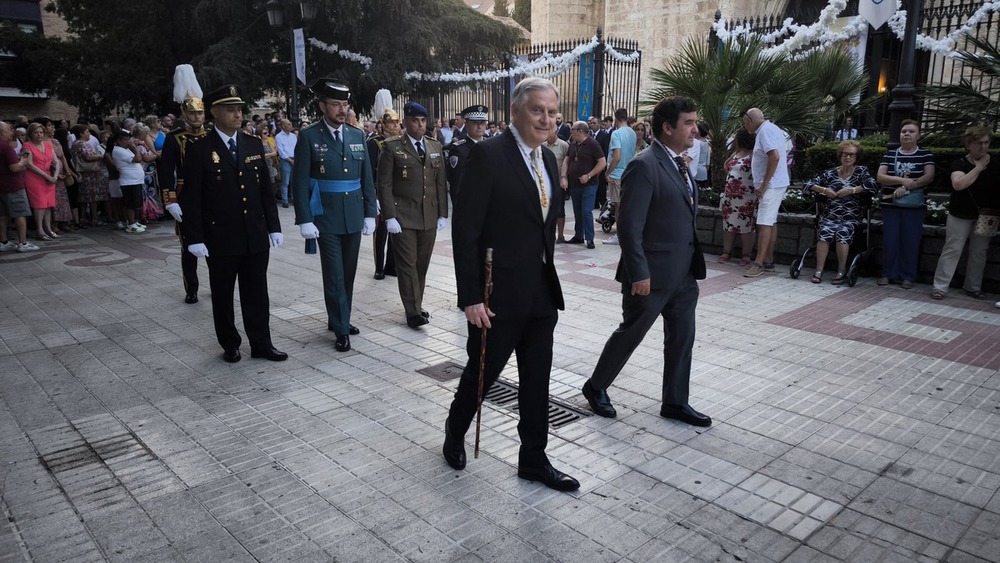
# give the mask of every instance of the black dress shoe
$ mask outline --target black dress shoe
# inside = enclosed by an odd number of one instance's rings
[[[185,297],[185,303],[189,304],[193,304],[198,302],[198,297],[196,293],[187,293]]]
[[[349,324],[349,335],[358,335],[360,334],[360,330],[358,328],[351,324],[350,326]]]
[[[519,467],[518,472],[518,477],[527,480],[540,482],[550,488],[561,491],[573,491],[579,489],[580,485],[578,481],[570,476],[557,470],[550,465],[538,468],[528,467]]]
[[[600,416],[610,418],[615,418],[617,413],[611,402],[606,390],[598,390],[593,388],[589,380],[584,385],[582,389],[582,393],[587,400],[592,410]]]
[[[465,468],[467,459],[464,447],[464,437],[460,438],[453,437],[450,431],[449,421],[446,418],[445,427],[445,438],[443,448],[443,454],[446,461],[450,467],[457,470],[461,470]]]
[[[230,350],[225,350],[223,356],[224,361],[231,363],[235,363],[241,361],[241,354],[239,349],[232,349]]]
[[[421,311],[420,315],[424,318],[429,320],[430,316],[429,312],[425,311]]]
[[[416,315],[414,316],[408,317],[406,321],[408,326],[411,328],[417,328],[424,325],[429,324],[429,319],[421,315]]]
[[[349,336],[345,335],[337,337],[335,344],[335,349],[340,352],[345,352],[350,350],[351,346]]]
[[[594,249],[595,247],[593,241],[587,241],[586,244],[586,248],[589,249]]]
[[[263,358],[272,361],[286,361],[289,355],[272,347],[262,351],[251,351],[251,358]]]
[[[663,405],[659,414],[665,418],[678,420],[695,426],[706,427],[712,425],[712,419],[708,416],[701,413],[695,410],[688,404],[680,405]]]
[[[375,272],[374,277],[375,280],[382,280],[385,278],[385,274],[381,272]]]
[[[582,239],[577,237],[573,237],[565,242],[568,244],[584,244],[585,241]]]

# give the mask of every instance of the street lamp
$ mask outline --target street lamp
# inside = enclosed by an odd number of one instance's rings
[[[916,107],[913,97],[916,92],[914,84],[914,68],[916,45],[916,37],[919,32],[922,16],[922,0],[904,0],[907,16],[896,87],[892,89],[892,101],[888,107],[890,113],[889,136],[888,149],[898,148],[900,144],[900,136],[901,122],[911,116]]]
[[[295,62],[295,43],[292,25],[293,18],[289,15],[287,27],[290,38],[290,75],[291,79],[289,117],[294,126],[298,127],[299,119],[296,67]],[[266,5],[268,21],[272,28],[281,29],[285,27],[285,4],[277,0],[270,0]],[[315,17],[317,8],[314,0],[299,0],[300,12],[300,19],[304,24],[312,21]]]

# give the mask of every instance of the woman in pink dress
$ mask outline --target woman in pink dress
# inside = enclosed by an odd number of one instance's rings
[[[59,164],[55,156],[55,150],[50,142],[45,141],[45,134],[43,125],[39,123],[30,123],[27,129],[28,142],[24,144],[24,150],[30,152],[32,156],[32,163],[28,165],[28,170],[24,177],[25,186],[30,206],[33,212],[38,240],[51,240],[59,236],[52,231],[52,212],[56,202],[56,185]]]

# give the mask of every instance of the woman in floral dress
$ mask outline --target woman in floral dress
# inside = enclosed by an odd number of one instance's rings
[[[132,131],[141,158],[144,171],[143,197],[140,218],[143,224],[161,220],[164,215],[164,210],[156,180],[156,162],[159,156],[155,148],[155,140],[149,127],[143,124],[136,124]]]
[[[740,234],[742,257],[739,264],[745,267],[751,262],[758,201],[758,197],[754,190],[751,175],[751,157],[756,137],[742,128],[737,132],[733,144],[734,151],[726,163],[727,177],[720,203],[723,225],[723,252],[718,259],[718,263],[726,263],[730,260],[736,235]]]
[[[66,184],[66,179],[72,172],[63,153],[61,144],[55,139],[56,123],[48,118],[41,118],[37,121],[44,126],[45,139],[54,149],[55,160],[57,164],[56,199],[52,214],[52,232],[58,234],[64,231],[70,231],[74,229],[69,225],[73,222],[73,217]]]
[[[98,147],[97,151],[90,143],[91,134],[86,125],[76,125],[71,130],[77,138],[71,149],[73,155],[76,171],[81,175],[80,200],[81,205],[89,206],[90,212],[90,225],[95,226],[104,226],[104,222],[98,220],[98,203],[103,203],[107,212],[109,195],[108,176],[103,163],[104,151]],[[94,167],[93,162],[99,163]]]

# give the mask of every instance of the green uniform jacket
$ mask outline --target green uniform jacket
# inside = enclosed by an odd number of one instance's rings
[[[424,137],[423,141],[426,155],[425,162],[421,165],[420,158],[406,134],[385,140],[378,167],[378,193],[383,221],[395,217],[403,229],[427,230],[436,228],[438,217],[448,217],[448,200],[447,183],[443,151],[440,142]]]
[[[343,235],[362,232],[364,217],[374,218],[377,213],[374,183],[363,131],[345,124],[342,129],[343,142],[338,150],[326,122],[322,120],[300,131],[295,149],[292,179],[292,189],[297,225],[313,222],[321,233]],[[314,217],[310,207],[310,178],[316,179],[335,180],[361,179],[361,189],[344,193],[322,193],[321,198],[324,214]]]

